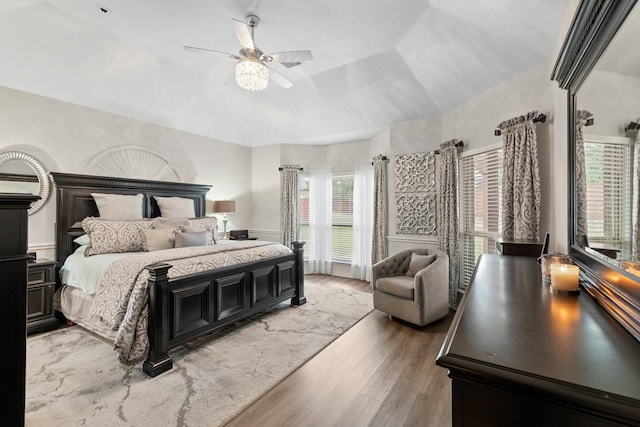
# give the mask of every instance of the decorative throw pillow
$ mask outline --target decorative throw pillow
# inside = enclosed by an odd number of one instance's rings
[[[145,251],[153,251],[174,248],[175,242],[174,233],[181,231],[175,228],[164,228],[162,229],[145,229],[141,230],[143,239],[143,247]]]
[[[153,219],[153,229],[172,229],[181,228],[186,226],[190,226],[191,224],[190,220],[186,218],[168,218],[158,217]]]
[[[89,234],[83,234],[72,241],[80,246],[86,246],[90,244],[90,239],[88,235]]]
[[[217,219],[214,217],[197,217],[195,218],[189,218],[191,225],[181,227],[183,231],[187,232],[204,231],[209,231],[211,236],[208,244],[216,244],[215,237],[215,233],[217,230]]]
[[[195,217],[195,211],[194,200],[189,198],[173,197],[158,197],[154,196],[160,210],[161,217],[170,218],[186,218]]]
[[[209,241],[211,233],[208,231],[200,231],[196,232],[183,232],[175,233],[175,247],[178,248],[183,247],[202,246],[206,246],[210,244]]]
[[[117,221],[103,220],[99,218],[87,217],[82,222],[82,226],[85,232],[89,235],[90,243],[85,252],[85,256],[89,256],[106,253],[136,252],[144,250],[141,230],[146,229],[151,229],[153,222],[148,220],[126,221]]]
[[[414,252],[413,252],[411,256],[411,260],[409,266],[406,276],[413,277],[420,271],[432,263],[436,258],[436,254],[428,255],[420,255]]]
[[[143,218],[143,194],[131,195],[110,194],[98,193],[90,193],[95,201],[99,211],[100,218],[104,220],[137,220]]]

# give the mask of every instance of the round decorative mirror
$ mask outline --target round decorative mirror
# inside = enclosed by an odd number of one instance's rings
[[[28,213],[30,215],[38,211],[46,202],[49,197],[50,191],[50,183],[48,175],[43,165],[35,158],[25,153],[19,152],[2,152],[0,155],[0,193],[26,193],[39,195],[40,199],[32,203]]]

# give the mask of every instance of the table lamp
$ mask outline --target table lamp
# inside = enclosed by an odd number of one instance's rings
[[[218,200],[214,202],[214,212],[223,214],[223,235],[222,240],[228,240],[227,225],[227,220],[228,222],[227,215],[229,213],[235,213],[235,201],[229,200]]]

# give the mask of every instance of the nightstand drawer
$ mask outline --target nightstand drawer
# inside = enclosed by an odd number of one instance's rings
[[[52,315],[53,313],[52,307],[53,295],[55,291],[55,283],[45,283],[41,284],[28,286],[27,297],[27,321],[30,322],[46,316]]]
[[[56,327],[58,323],[53,311],[53,296],[56,288],[55,277],[55,261],[43,259],[39,259],[27,264],[27,333],[38,332],[48,330]]]
[[[51,275],[52,275],[51,268],[47,268],[46,266],[36,265],[32,267],[30,263],[28,266],[28,276],[27,280],[28,284],[35,284],[53,281]]]

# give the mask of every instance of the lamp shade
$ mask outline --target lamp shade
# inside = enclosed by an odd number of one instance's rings
[[[234,213],[235,211],[235,201],[229,200],[216,200],[218,201],[214,201],[214,205],[213,208],[214,212],[219,213]]]

